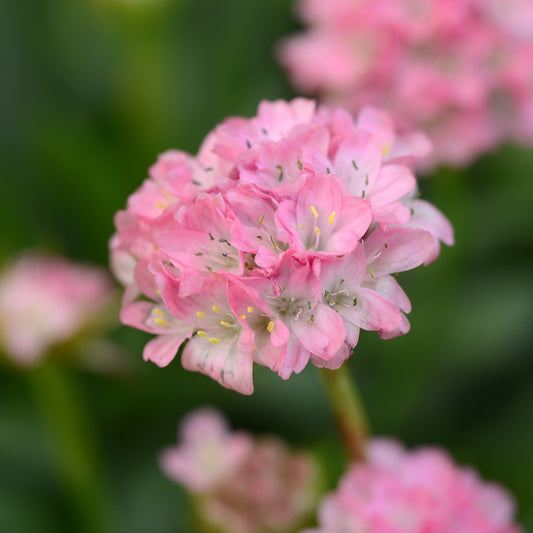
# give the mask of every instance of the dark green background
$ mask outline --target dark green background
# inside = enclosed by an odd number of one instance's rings
[[[107,265],[107,242],[113,231],[112,217],[140,183],[157,154],[173,146],[195,153],[204,135],[227,115],[253,115],[259,100],[295,96],[273,56],[277,39],[297,29],[288,0],[144,0],[4,0],[0,2],[0,122],[2,174],[0,181],[1,262],[27,248],[45,249],[76,259]],[[434,444],[448,448],[459,463],[473,465],[484,478],[499,480],[516,495],[522,523],[533,530],[533,359],[532,210],[533,190],[533,152],[509,147],[483,158],[465,172],[442,171],[422,183],[423,193],[449,216],[456,229],[457,246],[445,250],[435,264],[400,276],[413,305],[411,333],[386,343],[367,331],[363,333],[352,364],[376,435],[394,435],[411,446]],[[155,460],[160,449],[174,442],[177,422],[184,412],[198,405],[215,404],[226,412],[234,425],[260,433],[275,433],[297,446],[313,446],[328,463],[330,484],[334,485],[343,463],[317,373],[312,366],[285,383],[265,368],[255,369],[256,393],[250,398],[225,390],[206,377],[184,371],[177,360],[164,370],[141,362],[142,345],[149,336],[117,326],[111,338],[127,347],[131,368],[125,377],[108,377],[84,371],[70,372],[72,390],[86,406],[92,425],[85,428],[87,440],[99,443],[101,471],[92,473],[108,490],[94,497],[95,505],[113,521],[110,531],[124,533],[189,531],[186,494],[160,474]],[[0,532],[67,532],[79,530],[80,517],[65,482],[54,473],[58,454],[43,421],[43,399],[33,377],[4,366],[0,371]]]

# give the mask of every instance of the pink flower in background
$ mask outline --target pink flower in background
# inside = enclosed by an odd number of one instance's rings
[[[75,264],[60,258],[25,256],[6,267],[0,276],[0,342],[8,356],[19,364],[27,365],[37,362],[53,346],[68,341],[100,314],[109,303],[112,286],[111,280],[103,269]]]
[[[299,99],[261,103],[255,118],[229,118],[207,135],[196,157],[176,151],[165,152],[150,170],[150,176],[128,200],[127,208],[115,217],[117,231],[110,243],[112,268],[127,288],[123,300],[122,323],[159,335],[145,347],[144,358],[162,366],[169,364],[184,341],[182,363],[185,368],[204,373],[226,387],[245,394],[253,393],[253,364],[265,365],[285,379],[309,363],[336,369],[348,357],[357,342],[360,329],[376,331],[385,339],[407,332],[410,326],[404,314],[410,311],[410,302],[392,275],[432,261],[440,252],[440,241],[453,245],[453,231],[447,219],[432,205],[417,198],[417,188],[412,166],[429,151],[429,143],[421,134],[397,135],[391,117],[377,109],[366,108],[355,118],[341,109],[318,108],[311,100]]]
[[[181,443],[176,447],[166,449],[160,456],[161,467],[168,477],[181,484],[198,499],[200,519],[204,524],[229,533],[250,533],[294,531],[312,511],[317,500],[319,480],[317,466],[307,454],[290,452],[279,440],[272,438],[255,439],[247,433],[230,431],[226,421],[218,411],[207,407],[190,413],[182,423],[180,431]]]
[[[166,449],[160,456],[161,467],[167,476],[173,480],[180,483],[193,493],[206,493],[225,483],[246,459],[253,446],[252,436],[239,432],[232,433],[227,422],[217,410],[209,408],[202,408],[188,414],[181,423],[179,434],[180,444],[176,447]]]
[[[367,463],[354,464],[343,477],[337,490],[322,501],[319,510],[319,528],[304,533],[519,533],[523,530],[514,523],[514,505],[508,493],[501,486],[481,481],[476,472],[468,468],[458,468],[444,451],[436,448],[423,448],[413,452],[406,452],[397,442],[384,440],[373,440],[369,446]]]
[[[300,18],[310,26],[308,32],[286,39],[280,46],[279,57],[296,87],[305,92],[319,94],[328,104],[341,105],[354,112],[369,104],[386,109],[393,114],[401,131],[407,133],[420,129],[429,135],[435,147],[433,155],[419,164],[426,170],[437,164],[464,165],[503,142],[512,141],[531,145],[533,140],[533,6],[529,0],[356,0],[299,0],[297,5]]]

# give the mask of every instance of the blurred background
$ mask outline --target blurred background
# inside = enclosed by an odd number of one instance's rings
[[[184,0],[9,0],[0,3],[1,133],[2,177],[0,181],[1,263],[28,249],[60,254],[72,259],[107,266],[107,243],[113,232],[113,216],[146,176],[146,170],[163,150],[174,147],[195,153],[205,134],[228,115],[254,115],[259,100],[295,97],[274,57],[276,41],[297,29],[289,0],[250,1]],[[375,334],[363,332],[352,365],[376,435],[393,435],[411,447],[432,443],[447,448],[459,463],[473,465],[485,479],[501,481],[517,498],[520,522],[533,531],[533,357],[533,251],[531,203],[533,199],[533,152],[508,146],[461,172],[443,169],[421,183],[424,196],[444,211],[455,227],[457,244],[431,265],[402,275],[402,283],[413,304],[410,334],[384,343]],[[278,435],[295,446],[317,450],[328,466],[328,485],[334,487],[342,468],[342,457],[316,369],[311,366],[285,383],[264,367],[255,369],[255,394],[248,398],[224,389],[207,377],[182,370],[178,358],[165,370],[142,362],[141,350],[149,335],[116,325],[108,336],[125,351],[124,371],[111,374],[71,368],[68,384],[61,380],[44,394],[33,375],[4,364],[0,368],[0,532],[77,532],[80,512],[104,516],[109,532],[190,532],[186,493],[164,477],[157,466],[157,453],[176,440],[176,425],[184,413],[198,405],[214,404],[227,414],[234,427]],[[66,476],[57,475],[62,453],[47,428],[62,416],[78,416],[62,401],[61,387],[68,387],[85,419],[73,441],[91,444],[97,469],[78,474],[95,480],[84,504],[73,503]],[[60,405],[55,414],[47,415],[42,403]]]

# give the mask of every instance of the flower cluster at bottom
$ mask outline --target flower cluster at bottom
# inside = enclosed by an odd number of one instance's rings
[[[439,255],[440,241],[453,245],[453,231],[448,221],[434,206],[418,198],[416,181],[410,167],[429,148],[421,134],[399,139],[388,114],[365,108],[356,119],[341,109],[316,108],[314,101],[297,99],[290,101],[262,102],[255,118],[229,118],[206,137],[197,156],[175,151],[164,153],[150,170],[150,178],[129,198],[126,210],[118,213],[115,219],[117,230],[110,243],[112,262],[116,275],[127,286],[121,317],[123,323],[158,335],[145,346],[144,358],[162,366],[169,364],[184,341],[182,364],[187,369],[203,372],[226,387],[250,395],[253,391],[252,371],[254,362],[268,367],[285,379],[311,362],[319,367],[338,368],[357,345],[360,329],[376,331],[385,339],[407,333],[410,302],[393,275],[432,261]]]
[[[255,439],[245,432],[230,432],[225,420],[219,412],[213,409],[203,408],[190,413],[182,424],[180,433],[181,441],[179,446],[165,450],[160,457],[161,466],[168,477],[184,485],[195,497],[198,508],[199,519],[207,529],[235,533],[257,533],[267,531],[293,531],[313,512],[318,500],[319,476],[317,465],[308,454],[290,452],[279,440],[272,438]]]
[[[482,482],[474,470],[456,467],[446,452],[436,448],[425,448],[412,452],[406,452],[397,442],[375,439],[369,444],[367,462],[353,465],[343,478],[337,491],[325,498],[321,504],[319,514],[320,527],[303,533],[518,533],[523,529],[513,524],[514,506],[509,494],[500,486]]]
[[[394,440],[374,439],[368,442],[366,461],[352,464],[335,492],[327,495],[318,503],[321,486],[317,463],[308,455],[291,453],[277,440],[269,438],[255,440],[247,433],[229,431],[226,421],[218,411],[204,407],[189,414],[181,426],[179,446],[165,450],[160,457],[161,467],[168,477],[184,486],[194,496],[203,530],[230,533],[254,533],[296,531],[308,522],[318,505],[318,529],[305,529],[301,533],[524,533],[514,522],[514,506],[510,495],[499,485],[483,482],[474,470],[456,466],[446,452],[438,448],[422,448],[410,453]]]

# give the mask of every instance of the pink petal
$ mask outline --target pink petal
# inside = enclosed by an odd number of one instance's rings
[[[408,318],[403,315],[401,320],[397,328],[389,332],[385,331],[380,331],[379,336],[383,339],[390,339],[406,334],[410,329],[410,324]]]
[[[292,336],[287,343],[287,349],[281,362],[280,363],[280,368],[274,367],[273,370],[277,370],[280,377],[285,380],[289,378],[293,372],[298,373],[306,366],[310,356],[309,351],[305,349],[299,341]]]
[[[334,172],[345,180],[353,194],[359,197],[363,196],[363,191],[372,186],[378,174],[382,159],[382,152],[381,147],[376,137],[366,131],[358,130],[341,143],[334,159]]]
[[[146,326],[145,322],[154,306],[154,302],[141,301],[139,302],[132,303],[123,307],[120,312],[120,320],[122,324],[151,333],[156,333],[153,328]]]
[[[374,221],[380,225],[388,226],[390,224],[404,225],[409,222],[411,215],[410,209],[400,202],[392,202],[385,205],[372,205],[372,212],[374,216]]]
[[[369,193],[371,197],[372,204],[383,205],[395,201],[404,196],[416,186],[416,181],[410,169],[404,166],[398,165],[393,165],[389,164],[382,167]]]
[[[373,107],[368,106],[363,108],[359,113],[357,119],[357,127],[367,131],[377,136],[379,139],[383,147],[391,147],[395,138],[394,125],[390,115]]]
[[[395,329],[402,319],[403,315],[394,305],[382,296],[375,292],[367,288],[361,287],[356,291],[357,304],[349,314],[343,313],[343,316],[348,317],[350,321],[362,329],[372,331],[391,331]]]
[[[433,236],[427,231],[396,227],[391,227],[385,232],[375,229],[364,243],[365,250],[368,262],[372,266],[370,277],[378,277],[389,274],[409,270],[423,263],[431,255],[434,245]]]
[[[143,351],[143,359],[146,361],[151,361],[161,367],[167,366],[174,358],[181,345],[185,339],[185,336],[166,335],[162,335],[153,339],[146,344]]]
[[[302,315],[301,320],[295,320],[291,322],[291,327],[294,333],[303,346],[313,354],[325,359],[332,359],[342,346],[345,339],[345,329],[343,320],[335,311],[328,306],[319,303],[313,310],[313,319],[310,323],[306,318],[307,315]]]
[[[435,242],[433,253],[426,259],[425,264],[430,263],[438,257],[440,250],[440,241],[444,242],[446,245],[451,246],[454,244],[454,234],[453,227],[443,213],[430,203],[416,198],[411,204],[413,213],[407,227],[418,228],[428,231],[433,235]]]
[[[195,335],[184,348],[182,359],[182,366],[188,370],[196,371],[206,374],[226,388],[248,395],[253,394],[253,383],[252,376],[253,360],[252,355],[240,352],[237,342],[225,341],[213,345],[207,340]]]
[[[320,368],[327,368],[331,370],[335,370],[341,367],[345,360],[349,358],[352,352],[352,348],[345,343],[332,359],[328,360],[323,359],[316,356],[312,356],[311,360],[314,365]]]
[[[382,276],[378,278],[365,281],[364,286],[370,289],[381,295],[405,313],[411,312],[411,304],[407,296],[395,278],[391,276]]]

